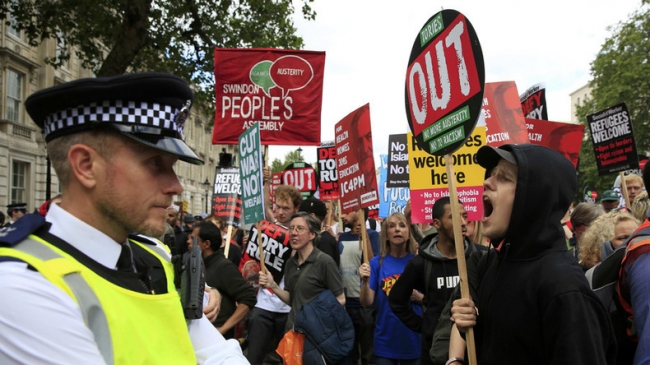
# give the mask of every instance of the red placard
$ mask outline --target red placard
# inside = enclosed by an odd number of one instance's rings
[[[369,104],[366,104],[348,115],[335,125],[335,142],[337,157],[337,167],[340,191],[341,209],[342,213],[347,213],[380,203],[377,191],[377,179],[374,162]]]
[[[325,52],[284,50],[276,49],[227,49],[215,48],[215,120],[212,140],[212,144],[236,144],[241,133],[255,123],[260,123],[262,143],[268,145],[320,145],[320,135],[323,80],[325,57]]]
[[[285,227],[263,220],[259,222],[261,231],[261,237],[260,237],[264,252],[264,259],[266,268],[270,271],[276,282],[280,282],[282,278],[286,264],[291,255],[291,248],[289,242],[289,233]],[[249,234],[249,241],[244,244],[242,256],[239,266],[239,270],[243,273],[245,278],[252,276],[256,273],[254,270],[259,270],[259,262],[260,258],[259,251],[257,226],[253,225]],[[248,269],[252,266],[253,270]]]
[[[564,156],[571,161],[575,168],[577,167],[585,126],[581,124],[565,123],[526,118],[525,120],[528,128],[528,132],[530,143],[541,145],[555,150],[559,152]]]
[[[511,81],[502,82],[486,83],[484,96],[483,109],[487,129],[486,134],[487,145],[497,147],[506,144],[520,144],[529,143],[527,127],[519,96],[515,82]]]
[[[481,111],[481,106],[485,76],[482,51],[474,29],[464,15],[454,10],[444,10],[431,17],[427,23],[420,30],[412,48],[406,73],[405,94],[406,113],[409,125],[419,146],[430,154],[441,155],[449,154],[461,147],[475,126]]]
[[[546,95],[544,83],[540,83],[530,87],[520,96],[520,100],[523,112],[526,118],[548,120],[547,107],[545,93]]]
[[[339,199],[340,195],[338,177],[336,165],[336,148],[331,141],[331,146],[325,147],[321,147],[317,149],[318,161],[319,183],[319,195],[321,200],[332,200]]]
[[[304,162],[294,162],[286,167],[281,173],[282,183],[288,185],[296,187],[300,191],[303,198],[307,198],[313,195],[317,189],[317,182],[316,171],[311,165]]]

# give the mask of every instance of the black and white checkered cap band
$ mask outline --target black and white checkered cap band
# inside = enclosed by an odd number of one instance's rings
[[[50,134],[70,128],[93,122],[106,122],[124,124],[133,124],[159,128],[174,131],[180,134],[181,139],[183,139],[183,124],[178,125],[175,119],[181,109],[166,105],[155,103],[126,101],[119,101],[105,101],[101,103],[93,103],[63,110],[52,114],[47,117],[44,122],[44,133],[46,137]]]

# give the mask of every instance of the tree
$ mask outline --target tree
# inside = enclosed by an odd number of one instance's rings
[[[282,171],[291,163],[304,161],[304,159],[300,153],[296,149],[295,151],[291,151],[286,154],[283,161],[277,158],[274,159],[271,163],[271,169],[272,173],[274,173]]]
[[[69,58],[71,49],[79,57],[84,67],[91,69],[99,76],[109,76],[122,74],[128,71],[166,71],[183,77],[197,87],[197,101],[202,103],[204,107],[213,108],[214,92],[214,47],[279,47],[300,50],[304,45],[302,38],[296,35],[291,16],[295,10],[291,0],[111,0],[0,0],[0,17],[5,23],[25,32],[29,45],[37,46],[48,38],[56,39],[60,47],[59,54],[53,58],[47,58],[46,62],[58,68]],[[302,12],[305,19],[314,20],[316,14],[309,5],[314,0],[303,0]]]
[[[577,105],[577,113],[580,121],[587,126],[585,130],[588,136],[589,126],[586,121],[586,116],[620,103],[625,102],[629,110],[632,121],[638,151],[643,154],[650,149],[650,130],[648,126],[650,120],[650,52],[650,1],[644,0],[640,8],[627,19],[610,28],[612,35],[605,42],[591,65],[591,73],[593,77],[589,84],[592,88],[591,97],[582,105]],[[596,166],[592,143],[590,138],[586,138],[583,142],[581,150],[579,170],[579,186],[581,190],[587,185],[594,187],[600,192],[611,188],[616,176],[599,177]]]

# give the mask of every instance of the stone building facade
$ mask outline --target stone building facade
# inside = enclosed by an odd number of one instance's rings
[[[56,69],[44,62],[45,57],[54,57],[62,45],[51,39],[44,42],[37,47],[30,47],[23,33],[3,24],[0,27],[0,210],[4,211],[7,204],[22,202],[26,203],[29,211],[37,209],[46,199],[49,184],[51,198],[61,191],[55,172],[48,168],[47,153],[41,131],[33,122],[27,113],[24,104],[28,96],[39,90],[80,78],[93,77],[93,72],[82,67],[81,61],[72,53],[70,60],[62,67]],[[236,146],[216,145],[211,144],[213,120],[212,115],[203,115],[195,108],[185,127],[186,141],[205,162],[204,166],[196,166],[181,162],[176,164],[176,170],[185,191],[173,200],[177,202],[185,201],[189,212],[194,215],[205,212],[207,204],[206,197],[210,199],[215,170],[219,162],[219,153],[225,148],[226,152],[235,154]]]

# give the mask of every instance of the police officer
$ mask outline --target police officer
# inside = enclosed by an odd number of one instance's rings
[[[149,363],[190,364],[202,363],[233,364],[247,363],[236,341],[226,341],[205,317],[186,322],[179,297],[174,287],[173,272],[168,253],[158,242],[128,234],[134,232],[153,237],[164,234],[166,209],[183,189],[173,169],[177,159],[194,164],[202,164],[201,160],[183,141],[183,129],[193,97],[190,87],[177,76],[157,73],[142,73],[105,78],[81,79],[37,92],[26,100],[26,109],[36,124],[43,129],[49,156],[62,186],[63,196],[60,205],[53,205],[45,218],[29,214],[0,233],[0,291],[0,363],[45,363],[112,364]]]
[[[6,227],[14,223],[19,219],[25,215],[27,211],[27,205],[24,203],[15,203],[7,205],[7,216],[10,220],[2,227]]]

